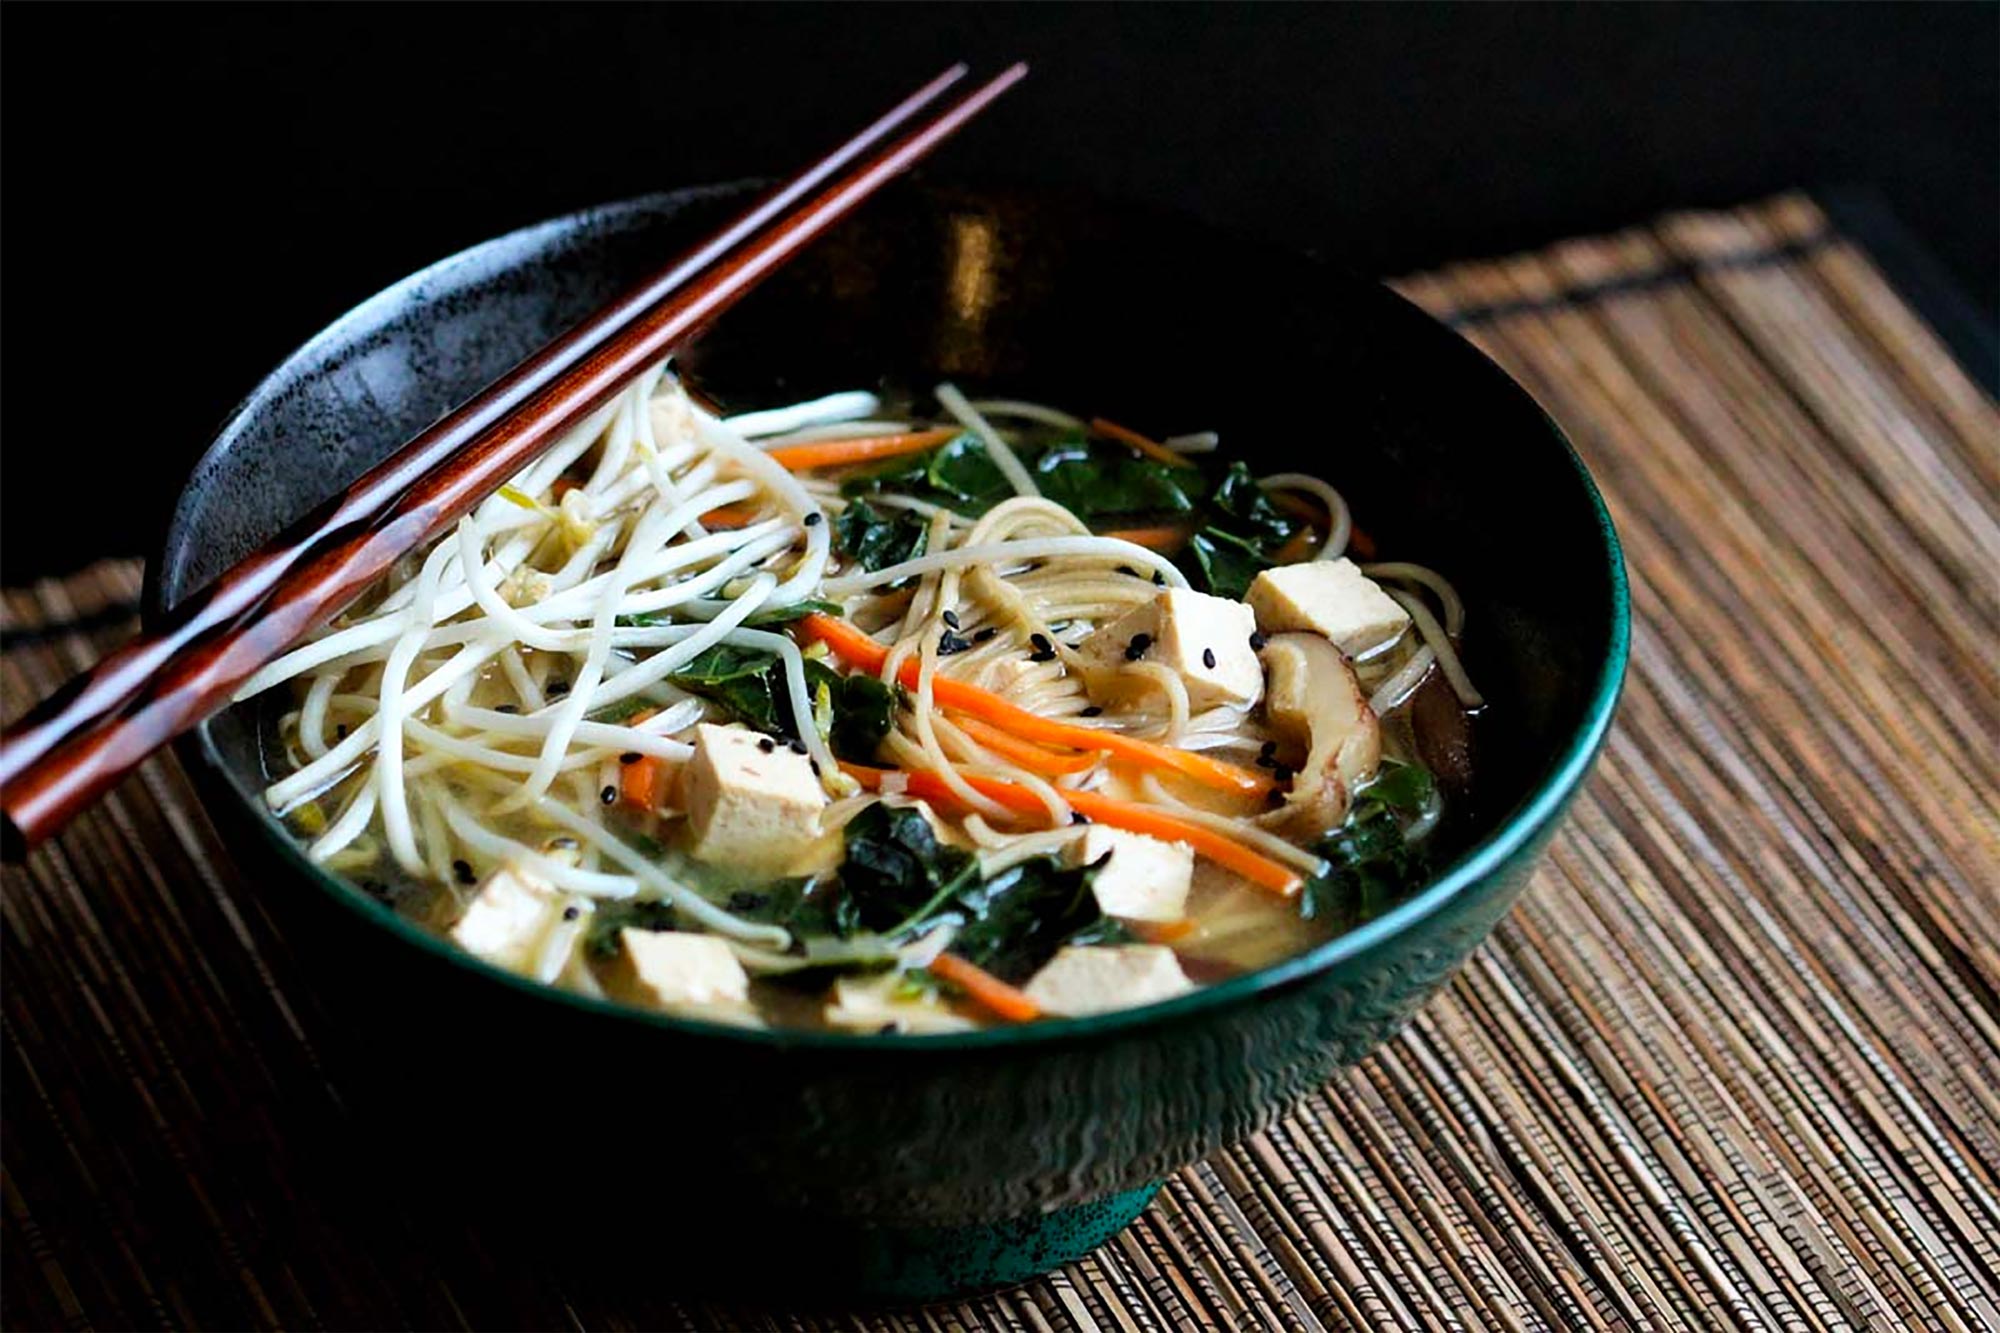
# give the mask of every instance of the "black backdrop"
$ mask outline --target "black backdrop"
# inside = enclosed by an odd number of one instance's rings
[[[4,8],[4,440],[0,558],[9,581],[144,547],[151,526],[221,414],[275,361],[327,319],[408,270],[473,241],[553,212],[679,183],[785,171],[954,58],[1033,61],[1035,76],[942,157],[933,174],[1025,179],[1136,196],[1383,274],[1637,220],[1669,206],[1729,203],[1790,185],[1860,184],[1877,192],[1989,322],[2000,296],[2000,6],[797,6],[97,6],[12,3]],[[123,349],[107,363],[77,355],[111,338]]]

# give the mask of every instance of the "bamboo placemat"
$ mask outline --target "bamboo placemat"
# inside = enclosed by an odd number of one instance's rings
[[[426,1230],[340,1158],[312,1160],[344,1115],[313,1061],[316,1012],[257,896],[235,876],[173,764],[160,760],[23,869],[6,872],[4,1320],[10,1328],[208,1326],[902,1329],[2000,1327],[2000,420],[2000,414],[1871,265],[1806,199],[1793,197],[1410,279],[1403,289],[1487,347],[1567,425],[1608,495],[1631,560],[1637,621],[1631,683],[1602,763],[1524,903],[1406,1032],[1269,1132],[1179,1174],[1136,1226],[1084,1263],[1006,1294],[950,1308],[866,1315],[682,1306],[672,1296],[608,1298],[582,1275],[499,1262],[479,1236]],[[5,708],[9,716],[128,630],[139,571],[126,561],[6,595]]]

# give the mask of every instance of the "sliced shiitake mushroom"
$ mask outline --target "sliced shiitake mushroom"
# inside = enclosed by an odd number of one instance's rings
[[[1345,821],[1354,791],[1374,773],[1381,756],[1381,727],[1351,666],[1333,644],[1321,635],[1299,632],[1272,636],[1261,651],[1267,674],[1265,706],[1270,727],[1287,742],[1307,755],[1282,806],[1260,818],[1260,823],[1285,836],[1303,840],[1317,837]]]

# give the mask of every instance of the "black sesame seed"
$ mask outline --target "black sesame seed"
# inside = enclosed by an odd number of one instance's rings
[[[510,715],[514,715],[520,712],[518,705],[512,704],[501,704],[496,707],[495,711],[501,714]]]
[[[642,756],[639,752],[628,752],[622,753],[619,757],[619,763],[622,765],[630,765],[639,762]]]
[[[804,527],[812,527],[817,525],[822,521],[823,515],[816,511],[807,514],[803,521]]]
[[[1202,660],[1204,667],[1211,669],[1215,668],[1217,661],[1216,656],[1212,648],[1208,648],[1203,650]]]
[[[1121,564],[1117,566],[1115,572],[1124,575],[1132,577],[1141,577],[1138,571],[1130,566]]]
[[[1050,649],[1038,650],[1030,654],[1028,660],[1033,663],[1041,663],[1055,660],[1057,655],[1051,647]]]
[[[613,786],[605,786],[600,793],[600,799],[603,804],[608,805],[614,804],[618,797],[618,789]]]
[[[942,622],[952,630],[957,630],[962,626],[956,611],[946,610],[941,615]]]
[[[1080,716],[1087,717],[1096,717],[1101,715],[1105,710],[1100,706],[1094,705],[1090,705],[1081,710]]]
[[[994,626],[988,626],[982,628],[973,635],[973,643],[984,643],[995,637],[998,633],[998,628]]]
[[[968,650],[972,645],[971,640],[947,630],[940,635],[938,647],[939,655],[952,655]]]
[[[821,767],[816,759],[809,759],[809,766],[813,775],[818,776],[822,773]]]
[[[469,885],[475,882],[476,877],[470,863],[461,859],[453,862],[452,867],[455,876],[459,883]]]
[[[1267,740],[1259,748],[1259,758],[1265,760],[1269,759],[1276,753],[1277,743],[1272,740]]]
[[[566,906],[562,914],[562,919],[567,922],[572,922],[578,919],[581,914],[580,908],[575,905]]]
[[[1089,817],[1080,811],[1073,810],[1071,816],[1071,824],[1078,825],[1088,824],[1092,822]]]
[[[1267,795],[1267,803],[1273,805],[1279,805],[1284,803],[1286,796],[1282,790],[1274,787]]]
[[[336,739],[344,739],[348,733],[348,727],[344,724],[337,724],[335,729]]]
[[[1136,661],[1143,657],[1150,647],[1153,641],[1151,635],[1144,633],[1140,633],[1133,636],[1124,650],[1124,656],[1127,661]]]
[[[794,752],[802,755],[807,753],[807,747],[800,741],[796,739],[792,739],[788,741],[789,748]]]
[[[1166,581],[1163,572],[1156,571],[1153,575],[1152,582],[1157,586],[1166,586]]]
[[[571,688],[571,682],[560,680],[550,682],[545,691],[546,695],[551,698],[558,698],[567,695]]]
[[[775,751],[776,743],[771,737],[766,736],[759,739],[758,744],[759,750],[765,753],[771,753]]]
[[[1045,652],[1052,651],[1052,644],[1050,639],[1044,634],[1037,632],[1030,635],[1030,642],[1037,651]]]
[[[1272,768],[1273,778],[1280,783],[1291,781],[1295,771],[1279,763],[1273,763]]]
[[[1264,754],[1260,754],[1254,761],[1255,765],[1264,768],[1275,768],[1277,765],[1275,759],[1268,755]]]
[[[1261,651],[1266,645],[1268,641],[1266,636],[1260,632],[1252,632],[1249,638],[1249,644],[1253,651]]]

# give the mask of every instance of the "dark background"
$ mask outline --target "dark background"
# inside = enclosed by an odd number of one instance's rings
[[[265,370],[332,316],[406,272],[477,240],[558,211],[683,183],[783,172],[811,157],[952,59],[1032,61],[1035,76],[940,158],[932,175],[1020,179],[1131,195],[1384,275],[1637,221],[1666,208],[1733,203],[1790,186],[1856,186],[1898,218],[1976,327],[2000,307],[2000,6],[934,6],[98,6],[13,3],[4,8],[4,455],[0,455],[0,576],[11,583],[109,554],[139,552],[218,420]]]

